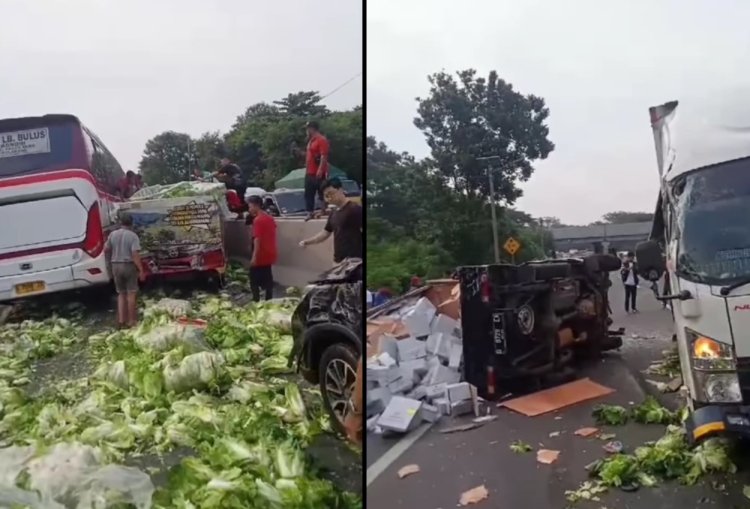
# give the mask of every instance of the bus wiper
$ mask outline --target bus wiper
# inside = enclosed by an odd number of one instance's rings
[[[750,283],[750,275],[730,285],[725,286],[720,289],[720,294],[723,296],[727,296],[730,292],[739,287]]]

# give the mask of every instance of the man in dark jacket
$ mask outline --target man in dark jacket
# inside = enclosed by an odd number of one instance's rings
[[[625,289],[625,309],[627,314],[632,310],[633,314],[638,312],[636,305],[637,295],[639,280],[637,272],[637,266],[632,252],[628,252],[623,263],[621,271],[621,276]]]

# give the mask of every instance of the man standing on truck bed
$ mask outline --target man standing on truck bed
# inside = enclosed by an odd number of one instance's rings
[[[319,124],[314,121],[310,121],[306,125],[308,140],[306,152],[306,171],[304,185],[306,210],[308,214],[306,220],[312,219],[315,209],[315,199],[316,195],[321,195],[321,201],[323,201],[322,192],[323,194],[322,184],[328,177],[329,162],[328,161],[330,147],[327,138],[320,132]]]
[[[140,256],[140,239],[132,229],[133,222],[130,214],[123,214],[120,218],[120,228],[112,232],[107,239],[105,245],[105,252],[110,256],[113,278],[118,297],[118,323],[120,327],[134,327],[137,322],[137,312],[136,301],[138,289],[138,281],[145,281],[145,274]]]
[[[274,283],[272,269],[277,260],[276,227],[274,219],[263,210],[263,199],[258,196],[249,196],[248,201],[248,212],[253,217],[252,226],[253,248],[249,274],[251,290],[254,301],[259,302],[261,288],[265,293],[265,299],[270,301],[273,297],[273,291]]]
[[[333,178],[323,183],[321,187],[326,202],[334,205],[338,208],[329,217],[323,230],[313,237],[300,242],[301,247],[317,244],[326,241],[333,233],[334,239],[334,262],[338,263],[347,258],[362,258],[362,207],[348,198],[343,191],[341,181],[337,178]]]

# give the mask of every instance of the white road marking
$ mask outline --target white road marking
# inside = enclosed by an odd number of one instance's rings
[[[368,486],[379,476],[424,434],[425,434],[432,425],[432,423],[425,423],[410,433],[394,445],[389,450],[367,469],[366,476],[367,476],[366,485]]]

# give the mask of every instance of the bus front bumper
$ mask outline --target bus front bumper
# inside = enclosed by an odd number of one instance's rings
[[[685,423],[688,439],[692,444],[696,444],[708,438],[722,435],[745,436],[750,437],[750,405],[709,405],[697,409],[689,415]]]

